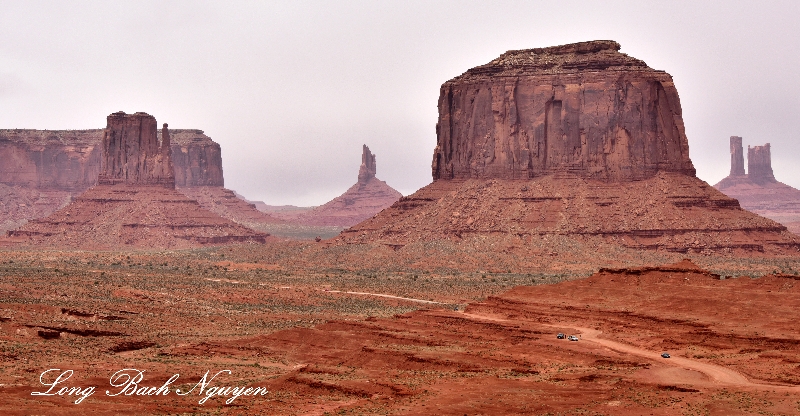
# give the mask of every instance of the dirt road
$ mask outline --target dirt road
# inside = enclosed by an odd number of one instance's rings
[[[591,342],[621,353],[633,355],[649,359],[658,363],[675,366],[705,374],[714,384],[753,388],[760,390],[782,391],[800,393],[800,386],[777,385],[752,382],[735,370],[717,365],[682,357],[662,358],[660,352],[654,352],[626,344],[599,337],[603,332],[589,328],[577,327],[567,323],[557,324],[537,324],[555,328],[571,328],[575,334],[581,334],[581,342]],[[695,384],[696,380],[690,378],[680,373],[671,373],[667,375],[669,383],[680,384]],[[474,319],[501,322],[512,322],[506,319],[463,312],[458,315]]]

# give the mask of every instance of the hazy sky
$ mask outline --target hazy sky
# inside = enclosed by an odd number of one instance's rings
[[[728,137],[742,135],[745,146],[771,142],[776,178],[800,189],[800,2],[794,1],[573,1],[481,2],[461,1],[271,2],[131,1],[0,1],[0,128],[71,129],[104,127],[106,115],[116,111],[145,111],[174,128],[200,128],[221,145],[226,186],[252,199],[274,204],[316,205],[340,194],[356,181],[362,143],[368,145],[377,156],[377,176],[406,195],[431,182],[430,163],[435,141],[438,90],[442,83],[507,51],[607,38],[621,42],[622,51],[672,75],[681,97],[691,156],[700,178],[714,185],[729,172]]]

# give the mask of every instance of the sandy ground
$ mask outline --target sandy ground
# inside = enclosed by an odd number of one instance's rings
[[[741,270],[794,271],[797,259],[715,259],[715,275],[686,262],[668,267],[600,271],[591,276],[566,276],[562,273],[437,273],[424,270],[300,270],[281,267],[279,249],[254,255],[231,247],[155,253],[49,252],[4,251],[0,267],[0,409],[3,414],[643,414],[665,415],[796,414],[800,411],[800,316],[800,281],[792,274],[767,275],[753,280]],[[111,375],[122,369],[144,370],[141,385],[159,387],[175,374],[181,375],[173,387],[188,390],[204,377],[227,369],[209,386],[265,387],[270,393],[259,397],[243,396],[226,405],[226,397],[213,397],[202,403],[200,394],[155,396],[108,396]],[[74,370],[66,386],[98,389],[80,404],[74,404],[77,396],[31,396],[46,389],[38,378],[47,369]],[[581,337],[578,342],[555,339],[558,332]],[[44,382],[55,380],[56,371],[45,374]]]

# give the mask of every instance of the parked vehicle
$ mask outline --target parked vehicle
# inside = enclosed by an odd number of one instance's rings
[[[569,341],[579,341],[579,338],[578,337],[574,335],[570,335],[568,338]]]
[[[666,358],[670,358],[670,354],[666,352],[665,352],[661,354],[661,357]]]
[[[565,339],[566,337],[567,336],[563,333],[558,333],[557,335],[557,339]]]

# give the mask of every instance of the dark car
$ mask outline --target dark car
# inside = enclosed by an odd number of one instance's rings
[[[670,358],[670,354],[666,352],[665,352],[661,354],[661,357],[666,358]]]
[[[557,339],[565,339],[566,337],[567,336],[563,333],[558,333],[557,335]]]

